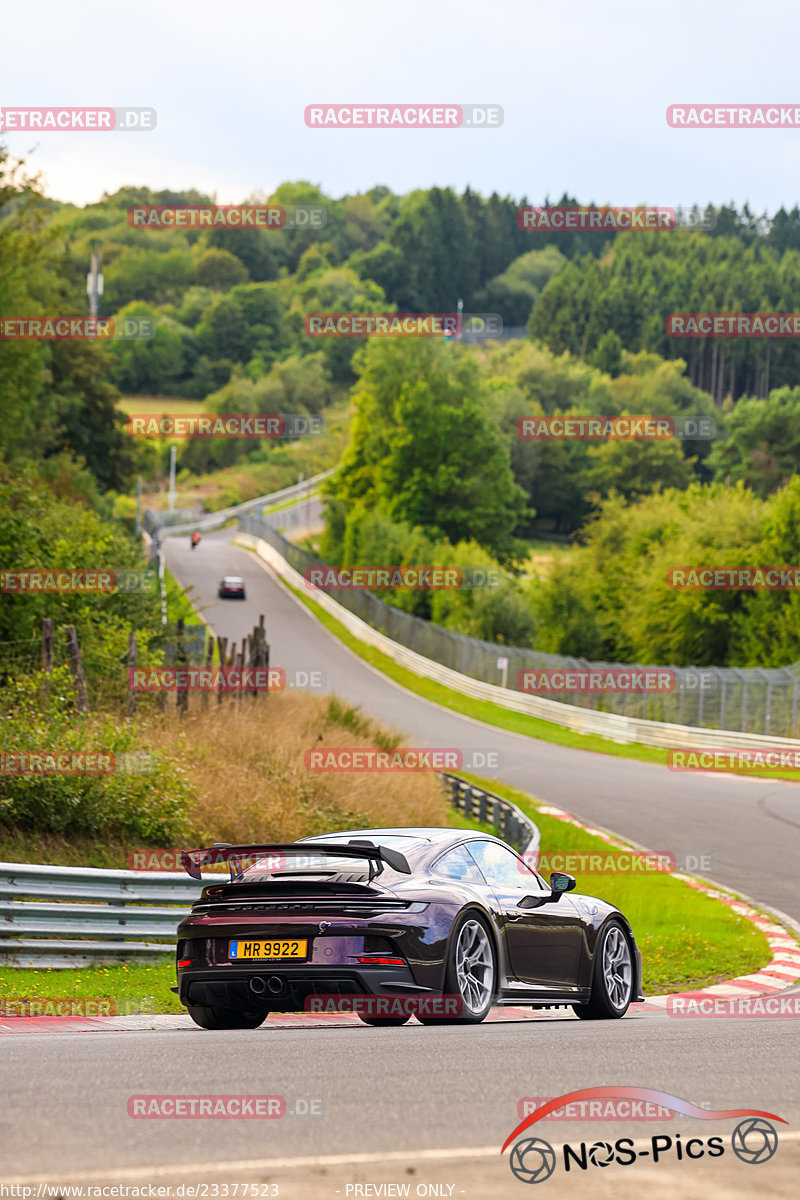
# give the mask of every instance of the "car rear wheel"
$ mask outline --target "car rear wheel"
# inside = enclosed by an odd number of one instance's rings
[[[613,1019],[622,1017],[629,1007],[633,993],[633,956],[629,940],[622,926],[615,920],[604,926],[595,953],[591,998],[587,1004],[573,1005],[573,1010],[580,1019]]]
[[[496,959],[491,938],[484,920],[471,911],[462,917],[452,936],[445,978],[445,1001],[454,1001],[458,1010],[453,1016],[419,1016],[418,1020],[423,1024],[462,1023],[480,1023],[487,1016],[494,1000],[496,981]]]
[[[188,1005],[187,1010],[193,1021],[202,1028],[211,1030],[256,1028],[261,1025],[267,1016],[266,1012],[243,1011],[227,1009],[214,1006],[196,1006]]]
[[[376,1017],[366,1016],[359,1014],[361,1021],[368,1025],[378,1027],[401,1026],[409,1020],[409,1016],[389,1017]]]

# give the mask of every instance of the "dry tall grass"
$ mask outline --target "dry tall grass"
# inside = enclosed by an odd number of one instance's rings
[[[347,828],[447,824],[448,806],[433,772],[319,772],[306,769],[305,752],[313,748],[386,748],[400,743],[399,737],[338,701],[305,693],[285,693],[235,702],[227,699],[220,705],[213,696],[206,710],[196,703],[182,719],[175,710],[142,724],[142,746],[166,753],[185,771],[197,798],[189,815],[199,842],[227,841],[235,843],[290,841],[309,835]]]

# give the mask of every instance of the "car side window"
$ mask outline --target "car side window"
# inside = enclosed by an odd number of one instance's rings
[[[492,886],[505,889],[516,889],[528,892],[543,890],[543,886],[538,876],[529,868],[525,862],[512,851],[499,843],[476,840],[468,843],[468,851],[477,864],[486,881]]]
[[[478,868],[464,846],[459,846],[447,852],[437,860],[433,867],[435,872],[448,878],[481,884],[485,882]]]

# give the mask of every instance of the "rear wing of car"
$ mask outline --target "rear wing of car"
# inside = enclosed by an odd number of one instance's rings
[[[203,866],[213,863],[226,863],[230,865],[231,882],[242,875],[242,859],[259,859],[273,856],[277,858],[292,856],[307,858],[311,856],[324,855],[365,860],[369,862],[369,877],[370,881],[383,870],[384,865],[404,874],[411,874],[411,869],[405,856],[392,848],[357,839],[344,843],[307,842],[282,844],[249,844],[233,845],[219,842],[210,848],[181,851],[181,865],[192,878],[201,880]]]

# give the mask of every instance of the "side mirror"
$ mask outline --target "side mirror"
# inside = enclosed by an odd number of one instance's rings
[[[574,876],[561,872],[554,872],[550,874],[551,896],[554,901],[557,901],[562,893],[573,890],[576,886],[576,880]]]

